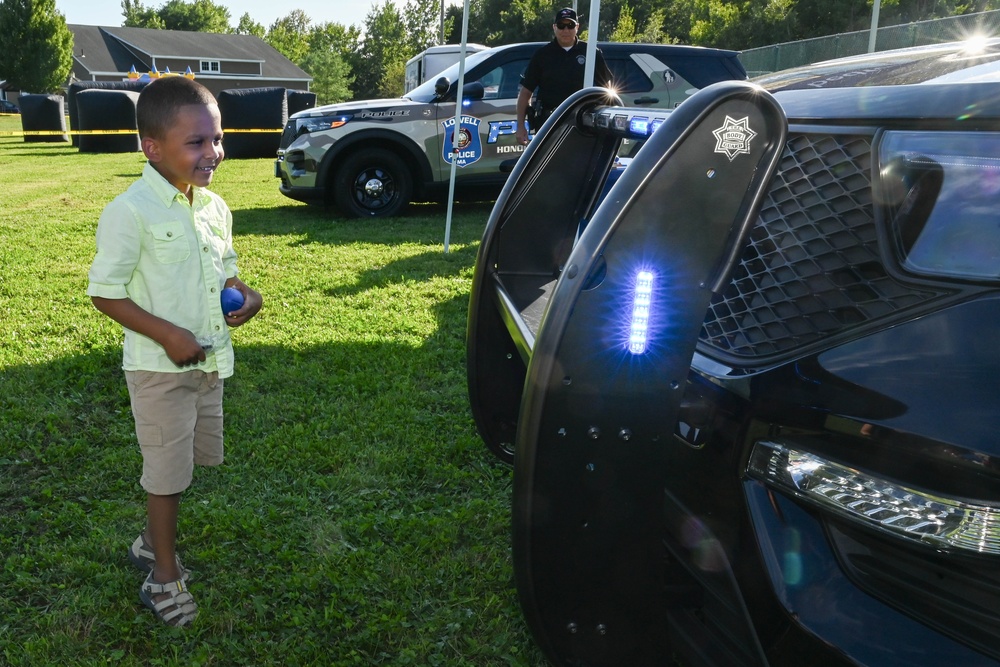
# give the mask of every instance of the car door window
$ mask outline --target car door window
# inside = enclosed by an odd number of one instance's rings
[[[631,59],[608,59],[607,63],[612,73],[613,85],[620,93],[630,93],[647,92],[652,90],[653,86],[649,78],[637,64]]]
[[[527,64],[527,60],[523,59],[508,62],[494,68],[478,79],[483,85],[485,90],[483,99],[515,99],[518,95],[521,76]]]

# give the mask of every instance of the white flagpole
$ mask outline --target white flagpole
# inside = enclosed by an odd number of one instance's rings
[[[455,123],[452,135],[452,154],[446,224],[444,244],[444,254],[449,252],[450,233],[451,227],[458,154],[459,140],[461,127],[462,105],[465,69],[465,64],[468,32],[469,0],[464,0],[461,46],[459,66],[459,76],[456,93],[457,97],[456,102]]]
[[[588,21],[588,33],[584,83],[584,88],[593,86],[594,80],[596,52],[597,48],[600,4],[600,0],[591,0],[590,7],[590,15],[587,17]]]

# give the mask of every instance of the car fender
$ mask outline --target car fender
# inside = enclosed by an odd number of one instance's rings
[[[358,150],[364,150],[377,147],[386,148],[397,153],[410,165],[414,168],[414,186],[420,191],[433,179],[431,167],[426,155],[410,137],[398,132],[378,128],[363,130],[350,134],[335,142],[326,153],[318,171],[317,184],[328,184],[336,168],[348,153]]]

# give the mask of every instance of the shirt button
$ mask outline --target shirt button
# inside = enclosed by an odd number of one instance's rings
[[[209,250],[208,246],[203,246],[203,252],[209,252]]]
[[[173,233],[168,231],[166,234],[167,237],[170,238],[173,236]]]

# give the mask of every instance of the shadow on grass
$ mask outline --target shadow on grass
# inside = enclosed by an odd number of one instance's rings
[[[352,285],[332,288],[326,291],[327,296],[336,297],[358,294],[370,289],[411,282],[426,281],[435,277],[456,275],[456,267],[471,267],[475,260],[479,245],[469,244],[451,250],[448,255],[435,251],[430,251],[414,255],[360,272],[357,282]]]
[[[296,204],[285,206],[234,210],[234,235],[300,235],[305,238],[299,243],[319,243],[332,244],[355,243],[362,239],[367,243],[396,244],[400,243],[443,244],[448,210],[443,204],[415,204],[410,206],[405,216],[389,218],[346,218],[334,209],[327,209],[323,207]],[[453,210],[450,243],[459,244],[473,243],[480,240],[492,209],[492,202],[474,202],[456,205]]]

